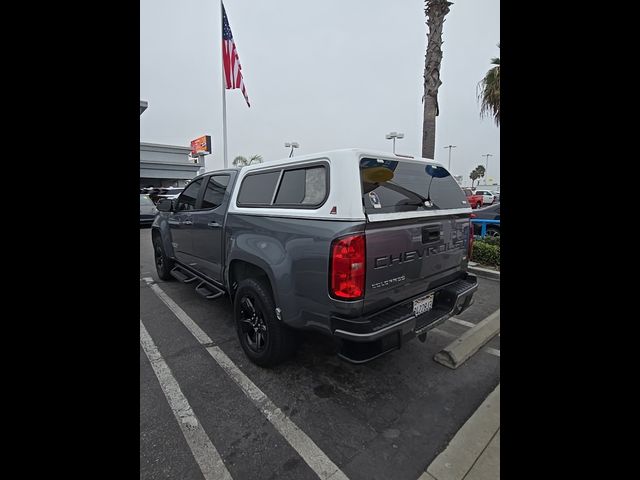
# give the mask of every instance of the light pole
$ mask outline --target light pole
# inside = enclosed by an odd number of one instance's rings
[[[294,148],[299,148],[299,144],[296,142],[288,142],[283,145],[287,148],[289,148],[290,146],[291,150],[290,153],[289,158],[292,157]]]
[[[453,145],[449,145],[443,148],[447,149],[448,147],[449,151],[449,160],[448,167],[449,173],[451,170],[451,150],[452,148],[456,148],[458,146]]]
[[[485,186],[486,184],[486,179],[488,176],[488,167],[489,157],[494,155],[489,153],[487,154],[482,155],[483,157],[487,157],[486,159],[485,176]]]
[[[405,138],[403,133],[393,132],[391,132],[384,137],[387,139],[392,139],[393,141],[393,152],[395,155],[395,144],[396,138],[399,139]]]

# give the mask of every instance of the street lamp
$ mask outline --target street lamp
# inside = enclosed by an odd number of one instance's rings
[[[289,157],[292,157],[294,148],[299,148],[299,144],[296,142],[288,142],[283,145],[287,148],[289,148],[290,146],[291,149]]]
[[[449,158],[448,169],[450,172],[451,168],[451,149],[457,147],[454,145],[449,145],[443,148],[447,149],[448,147],[449,151]]]
[[[392,139],[393,141],[393,152],[395,155],[395,144],[396,138],[399,139],[405,138],[404,137],[404,133],[392,132],[391,132],[384,137],[387,139]]]
[[[485,186],[486,184],[486,179],[488,175],[488,167],[489,157],[494,155],[489,153],[487,154],[482,155],[483,157],[487,157],[486,161],[485,174]]]

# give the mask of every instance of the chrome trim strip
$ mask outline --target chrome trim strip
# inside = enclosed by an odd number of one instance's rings
[[[460,214],[472,213],[472,208],[460,208],[458,209],[445,209],[421,211],[403,212],[385,213],[367,214],[368,220],[372,222],[388,221],[395,220],[412,218],[435,217]]]
[[[385,333],[390,330],[395,329],[403,325],[408,322],[417,320],[415,315],[412,315],[406,319],[399,322],[383,328],[374,332],[366,333],[356,333],[350,332],[340,329],[336,329],[333,334],[341,334],[348,337],[365,338],[369,338],[376,337]]]

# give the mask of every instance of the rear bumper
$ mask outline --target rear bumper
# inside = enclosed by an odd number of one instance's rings
[[[450,317],[463,311],[471,305],[474,292],[477,290],[477,278],[473,275],[467,274],[464,278],[422,293],[374,314],[358,318],[344,318],[333,316],[331,322],[333,335],[341,341],[340,357],[352,363],[364,363],[401,347],[403,343],[434,328],[445,321]],[[434,292],[434,302],[431,310],[416,317],[413,313],[413,300]]]

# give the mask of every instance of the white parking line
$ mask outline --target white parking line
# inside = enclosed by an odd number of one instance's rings
[[[449,317],[449,321],[468,327],[475,327],[476,324],[463,320],[451,317],[450,319]]]
[[[153,279],[148,277],[144,279],[157,296],[162,300],[201,344],[207,345],[206,349],[214,359],[242,390],[246,395],[280,433],[321,479],[326,480],[348,480],[348,478],[311,439],[272,402],[234,363],[218,346],[211,346],[212,340],[157,284],[153,283]]]
[[[148,358],[165,396],[180,427],[190,449],[206,480],[223,479],[232,480],[232,477],[224,464],[222,459],[196,417],[191,407],[170,370],[140,319],[140,343]]]
[[[218,346],[206,348],[212,356],[227,373],[241,388],[254,404],[284,437],[287,441],[316,473],[322,479],[348,479],[340,470],[308,436],[279,409],[232,361]]]
[[[486,352],[496,356],[499,357],[500,357],[500,350],[494,348],[488,347],[485,350]]]
[[[157,284],[153,283],[153,279],[149,278],[143,278],[154,292],[169,308],[184,325],[201,344],[211,344],[212,342],[211,338],[181,309]]]

